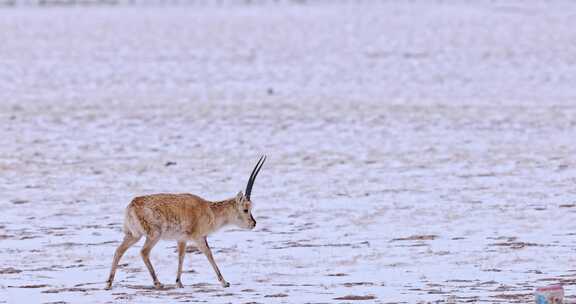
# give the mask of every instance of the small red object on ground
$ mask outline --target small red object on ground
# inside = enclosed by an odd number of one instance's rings
[[[535,294],[535,304],[564,304],[564,290],[562,285],[549,285],[551,286],[541,287],[536,289]]]

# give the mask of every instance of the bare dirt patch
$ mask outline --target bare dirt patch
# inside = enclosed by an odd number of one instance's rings
[[[334,300],[348,300],[357,301],[372,300],[376,299],[376,297],[372,295],[358,296],[360,295],[349,295],[345,296],[334,298]]]

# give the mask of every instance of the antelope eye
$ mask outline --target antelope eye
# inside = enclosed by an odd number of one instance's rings
[[[244,213],[248,213],[248,209],[244,209]]]

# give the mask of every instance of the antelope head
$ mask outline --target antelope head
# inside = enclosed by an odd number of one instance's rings
[[[236,215],[235,224],[242,228],[247,229],[254,229],[256,225],[256,221],[252,215],[251,211],[252,209],[251,192],[255,179],[259,172],[266,159],[266,156],[262,156],[254,168],[251,174],[247,184],[245,194],[241,192],[238,193],[235,199],[235,207]]]

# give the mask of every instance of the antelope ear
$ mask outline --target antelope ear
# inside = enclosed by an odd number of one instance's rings
[[[244,193],[243,195],[242,191],[239,191],[235,198],[235,199],[237,203],[241,203],[244,197]]]

